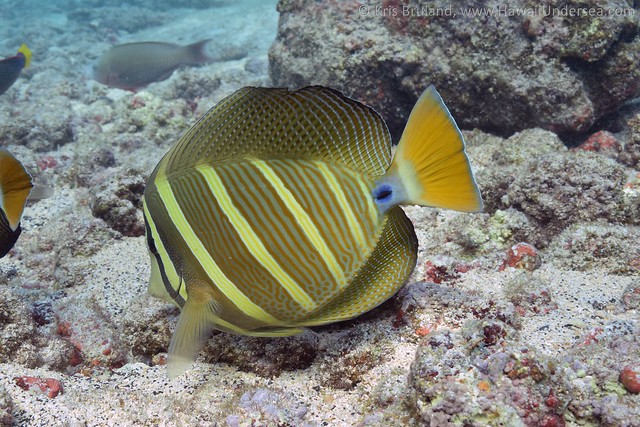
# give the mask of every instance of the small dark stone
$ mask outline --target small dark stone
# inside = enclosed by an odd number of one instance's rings
[[[32,304],[32,316],[34,321],[38,326],[42,326],[50,323],[54,320],[54,316],[51,301],[37,301]]]

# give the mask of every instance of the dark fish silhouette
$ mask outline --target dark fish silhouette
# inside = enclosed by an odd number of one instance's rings
[[[31,52],[27,46],[24,43],[19,49],[16,55],[0,60],[0,95],[12,86],[19,76],[23,68],[29,67],[32,56]]]

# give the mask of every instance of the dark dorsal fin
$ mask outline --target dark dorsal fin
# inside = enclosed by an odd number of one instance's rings
[[[213,165],[248,158],[266,159],[285,158],[312,160],[322,160],[342,165],[372,177],[383,175],[389,166],[391,158],[391,139],[385,123],[373,109],[346,97],[337,91],[319,86],[312,86],[294,91],[283,89],[246,87],[226,98],[208,112],[184,135],[163,160],[166,174],[170,175],[204,162]]]

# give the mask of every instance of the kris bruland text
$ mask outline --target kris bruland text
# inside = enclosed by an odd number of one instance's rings
[[[540,6],[528,8],[513,8],[506,5],[494,8],[476,7],[459,7],[455,9],[450,5],[445,8],[435,8],[424,6],[401,5],[401,7],[366,4],[361,4],[358,9],[359,15],[364,16],[387,17],[455,17],[459,15],[466,16],[478,16],[515,17],[521,16],[528,17],[537,16],[548,17],[589,17],[612,16],[631,16],[635,15],[635,9],[630,7],[612,8],[570,6],[566,5],[562,7]]]

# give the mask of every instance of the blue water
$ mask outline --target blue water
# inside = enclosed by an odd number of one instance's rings
[[[24,72],[27,79],[44,72],[50,81],[57,81],[61,78],[77,81],[86,75],[86,66],[111,46],[122,43],[137,41],[160,41],[181,44],[185,44],[208,38],[213,39],[212,49],[216,49],[230,46],[244,48],[248,53],[248,58],[262,56],[266,58],[266,53],[276,34],[278,16],[275,0],[155,1],[144,0],[131,2],[109,1],[44,1],[33,0],[24,2],[0,1],[0,57],[4,58],[15,54],[21,43],[26,43],[32,51],[34,58],[32,68]]]

